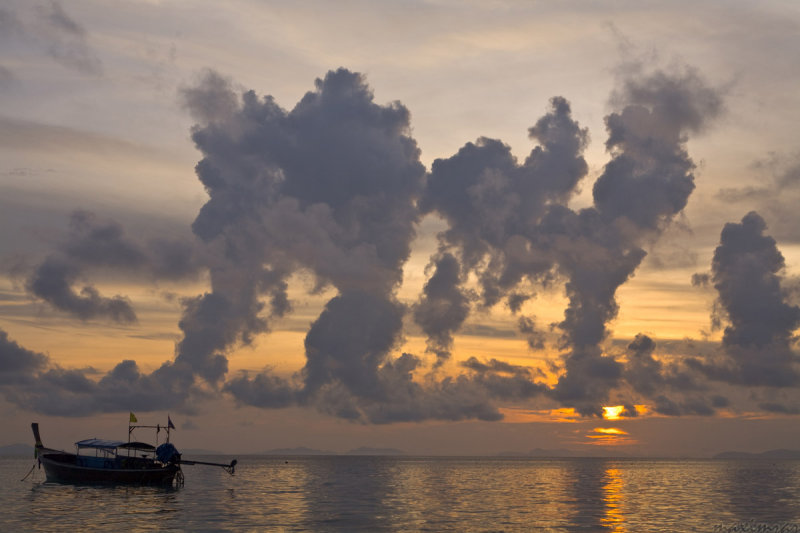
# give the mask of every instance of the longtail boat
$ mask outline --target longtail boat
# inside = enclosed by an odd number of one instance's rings
[[[93,438],[75,442],[76,449],[75,453],[51,449],[44,446],[41,440],[38,423],[32,423],[32,429],[35,441],[35,453],[40,466],[44,468],[47,481],[74,484],[122,484],[170,486],[174,483],[181,486],[184,480],[181,465],[208,465],[221,467],[233,476],[237,462],[235,459],[228,464],[189,460],[183,459],[174,445],[169,442],[169,430],[174,427],[170,420],[167,426],[145,426],[129,424],[129,438],[127,442]],[[159,432],[165,428],[167,437],[165,442],[157,446],[143,442],[130,440],[134,428],[154,428]]]

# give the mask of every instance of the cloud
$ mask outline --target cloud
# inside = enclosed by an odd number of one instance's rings
[[[691,365],[712,379],[750,386],[788,387],[797,385],[800,381],[796,364],[798,356],[793,349],[793,333],[800,325],[800,307],[789,303],[789,294],[783,285],[785,261],[774,239],[765,233],[767,228],[764,220],[757,212],[750,212],[738,223],[727,223],[723,229],[712,262],[711,281],[718,294],[717,303],[728,324],[724,330],[722,342],[723,358],[716,361],[690,360]]]
[[[223,390],[231,394],[240,404],[269,408],[278,408],[285,407],[299,403],[298,394],[298,387],[278,377],[265,372],[259,373],[252,378],[246,371],[240,375],[232,378],[225,383]]]
[[[696,415],[703,416],[712,416],[718,408],[726,407],[729,403],[727,399],[719,395],[706,396],[709,387],[701,374],[680,360],[668,363],[654,357],[656,344],[648,335],[638,334],[628,346],[628,359],[624,366],[622,377],[637,396],[638,401],[647,402],[653,412],[668,416]],[[634,416],[638,414],[635,407],[631,406],[620,416]]]
[[[461,286],[462,282],[458,260],[451,253],[444,253],[434,259],[433,266],[435,271],[423,287],[423,293],[413,310],[414,320],[423,330],[427,337],[427,349],[436,355],[439,366],[450,357],[450,351],[453,345],[453,332],[458,330],[463,324],[469,313],[470,303],[470,296]]]
[[[531,350],[542,350],[545,346],[545,332],[537,328],[534,318],[530,317],[521,316],[518,321],[518,328],[520,332],[526,336],[528,345]]]
[[[81,320],[88,320],[96,318],[106,318],[114,322],[123,323],[134,323],[138,320],[129,300],[122,296],[106,297],[101,296],[96,288],[89,285],[83,287],[78,291],[73,290],[73,284],[77,281],[80,271],[76,265],[67,261],[63,261],[55,257],[50,257],[40,264],[27,281],[26,288],[34,296],[46,302],[56,309],[63,311]]]
[[[313,274],[318,289],[331,284],[340,292],[312,325],[306,338],[307,364],[302,373],[307,396],[329,384],[341,383],[357,396],[373,397],[371,380],[401,336],[403,310],[393,294],[400,283],[419,215],[414,204],[425,176],[418,149],[409,134],[410,114],[400,103],[379,105],[360,74],[341,69],[330,72],[288,112],[278,106],[272,97],[259,98],[252,90],[237,96],[228,80],[209,70],[197,86],[183,90],[185,105],[199,122],[193,129],[193,140],[203,155],[196,172],[210,196],[191,227],[213,252],[217,262],[211,266],[211,291],[188,304],[180,324],[185,336],[178,346],[177,361],[186,361],[211,383],[221,379],[226,370],[224,352],[238,343],[249,343],[253,336],[268,329],[270,320],[281,316],[292,308],[286,294],[288,276],[299,269]],[[263,397],[252,390],[258,382],[271,391],[274,379],[256,377],[249,387],[242,377],[227,389],[248,402]],[[271,313],[263,316],[260,296],[271,295]]]
[[[428,419],[501,418],[484,385],[466,376],[417,383],[413,376],[423,370],[422,360],[411,354],[391,355],[402,341],[403,319],[408,310],[395,297],[421,214],[416,205],[423,189],[425,174],[415,142],[409,136],[409,113],[399,102],[380,107],[360,75],[341,69],[329,73],[289,112],[282,109],[269,97],[259,98],[250,90],[236,99],[229,80],[209,72],[198,86],[185,90],[186,103],[199,122],[192,136],[205,157],[196,169],[210,196],[192,227],[211,249],[225,251],[211,271],[212,291],[191,303],[181,322],[185,338],[179,343],[177,360],[187,362],[210,382],[225,374],[225,350],[242,341],[241,336],[266,330],[270,317],[260,315],[259,295],[301,268],[315,277],[317,288],[331,284],[338,291],[310,327],[305,338],[306,364],[293,381],[266,373],[238,375],[223,385],[240,403],[270,407],[292,404],[312,405],[335,416],[377,423]],[[415,318],[430,335],[429,348],[437,355],[438,367],[445,360],[453,338],[447,333],[460,327],[468,305],[469,294],[461,289],[457,258],[445,252],[432,264],[435,272],[413,309]],[[539,135],[555,137],[547,123],[541,122]],[[269,272],[268,283],[256,284]]]
[[[8,68],[0,64],[0,91],[10,86],[16,79],[12,71]]]
[[[102,271],[144,275],[154,279],[182,279],[196,275],[199,267],[193,244],[177,240],[155,239],[145,242],[128,237],[121,225],[112,220],[101,220],[90,211],[74,211],[70,218],[69,230],[58,251],[50,254],[36,266],[27,277],[26,287],[30,294],[54,307],[81,320],[106,319],[120,323],[136,323],[136,314],[129,300],[123,296],[103,297],[96,288],[88,284],[78,289],[74,287],[91,272]]]
[[[168,153],[158,148],[146,145],[137,144],[117,138],[84,130],[20,119],[0,116],[0,146],[10,150],[67,154],[72,155],[76,153],[87,154],[97,154],[105,158],[112,157],[128,160],[139,161],[143,158],[157,161],[165,165],[173,165],[174,161]],[[21,171],[33,172],[37,169],[14,169],[10,172]]]
[[[800,224],[800,217],[797,212],[796,206],[800,200],[800,153],[788,154],[771,153],[768,157],[755,161],[751,167],[753,173],[758,179],[760,185],[755,187],[727,188],[720,189],[717,194],[718,199],[727,203],[739,204],[745,209],[752,209],[762,214],[768,221],[773,235],[783,242],[798,242],[796,229]]]
[[[477,358],[471,357],[460,365],[470,370],[473,374],[472,380],[488,392],[491,398],[506,400],[528,400],[548,392],[547,386],[536,382],[536,378],[544,378],[542,371],[523,366],[514,365],[494,359],[481,363]]]
[[[511,154],[508,146],[498,140],[482,138],[461,148],[455,156],[434,161],[420,207],[423,212],[437,212],[449,225],[440,236],[440,254],[446,251],[461,262],[461,277],[473,272],[481,287],[481,304],[489,308],[505,298],[513,312],[534,295],[536,286],[563,279],[569,303],[561,324],[564,371],[549,396],[588,415],[600,415],[602,403],[623,375],[622,365],[602,352],[601,344],[608,335],[606,324],[617,315],[616,290],[629,279],[646,254],[643,244],[652,242],[685,207],[694,186],[693,164],[686,150],[687,134],[701,131],[722,112],[722,97],[692,69],[646,72],[639,68],[629,70],[611,99],[618,110],[606,117],[607,146],[612,158],[593,187],[594,206],[577,211],[567,207],[587,169],[582,153],[588,142],[588,132],[572,119],[570,104],[562,97],[552,98],[549,111],[528,132],[539,143],[521,165]],[[449,337],[464,320],[463,313],[444,330]],[[541,346],[541,334],[530,337],[532,347]],[[527,319],[521,322],[523,333],[534,331]],[[451,277],[451,299],[460,293]],[[438,343],[435,330],[428,343]]]
[[[72,18],[63,8],[59,2],[53,1],[37,6],[38,24],[35,25],[36,37],[45,47],[47,54],[59,63],[66,67],[87,75],[101,75],[103,70],[102,62],[93,52],[88,43],[88,34],[84,27]]]
[[[17,37],[24,32],[24,26],[16,12],[7,7],[0,7],[0,39],[12,39]]]
[[[581,154],[588,141],[588,133],[572,119],[570,105],[563,97],[552,98],[549,112],[529,130],[530,137],[541,143],[532,150],[522,165],[518,163],[507,145],[498,140],[483,138],[465,145],[452,157],[434,161],[425,192],[419,204],[424,213],[435,211],[446,219],[448,228],[441,237],[443,246],[458,248],[461,261],[467,270],[479,269],[479,263],[488,256],[494,261],[482,274],[481,283],[483,304],[488,306],[497,302],[501,292],[515,285],[525,276],[546,277],[552,264],[546,257],[538,261],[529,252],[525,238],[541,216],[548,203],[565,202],[574,194],[577,183],[585,176],[588,167]]]
[[[153,411],[167,407],[187,408],[189,398],[199,398],[203,394],[193,386],[191,374],[173,364],[166,363],[150,374],[142,374],[135,362],[130,360],[122,361],[106,374],[95,380],[93,369],[65,369],[53,363],[46,355],[28,350],[9,338],[5,331],[0,330],[0,392],[10,401],[27,409],[44,414],[62,416],[80,416],[101,412],[117,412],[131,410]]]
[[[232,81],[212,71],[182,91],[184,103],[197,122],[191,136],[202,156],[195,170],[209,197],[191,226],[198,242],[143,241],[126,235],[121,225],[81,212],[74,213],[68,238],[30,274],[28,286],[36,296],[78,317],[136,318],[130,305],[120,297],[103,297],[90,285],[75,289],[91,272],[144,272],[152,279],[180,279],[207,268],[211,285],[206,293],[184,300],[175,358],[151,374],[142,374],[134,361],[124,361],[99,380],[88,379],[86,372],[40,367],[34,378],[50,385],[41,391],[6,390],[10,398],[49,413],[86,412],[120,408],[122,400],[146,410],[152,405],[143,390],[166,406],[186,407],[203,387],[209,394],[228,394],[241,404],[269,408],[306,405],[340,418],[369,423],[427,420],[502,419],[499,402],[554,402],[588,416],[601,416],[612,391],[624,389],[651,400],[663,414],[708,414],[725,402],[705,396],[696,360],[682,366],[654,358],[655,343],[643,334],[630,343],[627,362],[605,351],[609,323],[617,314],[616,290],[631,277],[646,255],[645,245],[654,242],[683,210],[694,187],[694,165],[685,147],[689,134],[702,131],[723,109],[719,96],[692,70],[632,72],[612,97],[617,109],[606,118],[610,159],[593,188],[593,205],[576,211],[569,204],[589,169],[583,157],[589,133],[574,120],[568,100],[556,96],[528,133],[535,146],[521,163],[501,140],[482,138],[466,144],[449,158],[436,159],[427,175],[410,129],[410,112],[399,102],[379,105],[362,75],[341,69],[328,72],[290,111],[280,107],[272,97],[235,89]],[[441,372],[452,349],[454,335],[464,327],[474,304],[485,311],[503,301],[518,318],[518,328],[534,351],[544,348],[547,338],[533,317],[521,315],[523,304],[554,283],[563,283],[568,301],[563,320],[552,327],[560,331],[561,366],[548,362],[559,375],[556,385],[546,386],[541,370],[490,359],[469,358],[454,376]],[[336,291],[305,334],[306,365],[290,378],[267,371],[228,376],[228,352],[268,332],[275,321],[293,312],[288,290],[289,277],[300,272],[312,279],[311,292]],[[416,303],[406,307],[397,294],[419,221],[426,213],[440,216],[448,224],[430,261],[429,276]],[[426,335],[433,363],[411,353],[395,354],[404,341],[403,321],[409,312]],[[623,416],[636,416],[635,398],[628,398]],[[469,279],[477,279],[477,291],[470,290]],[[115,389],[120,400],[107,397]]]
[[[43,414],[73,417],[105,412],[146,411],[174,408],[189,411],[193,402],[203,397],[203,393],[192,385],[191,373],[167,362],[151,374],[142,374],[134,361],[124,360],[97,381],[89,377],[85,371],[54,366],[36,375],[34,380],[24,385],[10,385],[3,390],[7,398],[16,404]]]
[[[655,343],[648,335],[638,334],[628,346],[629,357],[623,372],[624,379],[635,391],[645,397],[651,398],[667,390],[680,391],[695,391],[702,390],[704,386],[690,370],[680,367],[677,363],[666,364],[653,356],[656,348]]]
[[[45,367],[49,362],[48,357],[43,354],[33,352],[24,348],[9,338],[5,331],[0,330],[0,386],[15,383],[22,383],[26,381],[37,371]]]
[[[59,64],[66,68],[87,76],[98,76],[103,74],[103,64],[91,47],[89,32],[63,8],[60,2],[51,0],[47,2],[25,6],[30,9],[16,11],[9,7],[0,8],[0,40],[5,40],[12,44],[22,45],[44,53]]]
[[[675,401],[662,395],[655,398],[655,403],[653,410],[659,414],[669,416],[683,416],[688,415],[709,416],[713,415],[715,411],[713,403],[709,403],[705,398],[701,397],[690,398],[682,401]]]
[[[338,417],[371,420],[416,419],[409,406],[421,409],[420,398],[436,404],[435,393],[458,395],[456,390],[482,391],[484,416],[494,416],[493,399],[543,394],[586,415],[601,415],[602,403],[624,375],[623,365],[601,351],[607,324],[616,314],[615,290],[630,277],[645,255],[642,244],[653,239],[683,208],[694,187],[693,164],[685,149],[687,133],[702,130],[721,110],[720,99],[693,71],[641,73],[628,79],[615,97],[623,108],[606,118],[612,159],[594,187],[595,206],[576,212],[566,206],[588,168],[582,156],[589,134],[572,119],[570,105],[563,97],[552,98],[548,111],[528,132],[539,143],[521,165],[502,141],[485,138],[465,145],[452,158],[436,160],[424,184],[415,143],[407,136],[408,112],[398,103],[383,107],[373,104],[373,95],[360,76],[341,69],[330,73],[290,113],[283,110],[269,97],[261,99],[246,91],[238,104],[229,81],[213,73],[186,93],[186,103],[200,121],[192,136],[204,155],[197,173],[211,195],[192,227],[210,245],[225,249],[224,284],[217,282],[212,268],[212,291],[186,310],[178,359],[188,361],[212,382],[225,374],[224,351],[243,336],[266,330],[268,319],[259,317],[256,279],[265,269],[282,281],[290,271],[302,268],[315,274],[318,286],[331,284],[339,291],[307,332],[306,362],[294,400],[289,383],[266,374],[237,377],[227,389],[246,403],[275,405],[293,401],[315,404]],[[430,378],[423,388],[408,377],[423,370],[419,360],[410,354],[392,360],[391,351],[399,345],[405,310],[393,296],[419,215],[436,212],[448,222],[419,301],[413,307],[413,316],[428,337],[428,350],[435,354],[434,370],[447,360],[453,337],[467,319],[472,300],[463,280],[472,272],[480,282],[479,305],[490,308],[504,298],[515,312],[539,285],[563,278],[570,303],[561,324],[565,369],[553,390],[536,383],[532,373],[506,373],[470,366],[470,373],[447,383]],[[535,348],[543,339],[529,317],[521,317],[520,326]],[[190,327],[198,316],[216,317],[222,308],[226,319]],[[445,410],[424,416],[461,417],[462,411]],[[213,299],[210,313],[195,312]],[[379,215],[365,205],[382,205]],[[397,401],[405,407],[398,412],[391,410]],[[277,233],[285,227],[292,241]]]
[[[303,370],[306,391],[312,393],[328,383],[339,382],[358,397],[377,398],[384,392],[380,389],[377,373],[393,348],[397,347],[400,340],[404,307],[398,303],[363,292],[345,292],[329,301],[319,318],[311,326],[305,340],[307,362]]]

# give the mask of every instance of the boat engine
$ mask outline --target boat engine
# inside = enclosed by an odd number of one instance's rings
[[[165,464],[172,463],[180,463],[181,455],[173,444],[169,443],[163,443],[156,448],[156,456],[159,461]]]

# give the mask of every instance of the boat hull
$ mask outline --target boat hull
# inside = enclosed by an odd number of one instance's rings
[[[88,467],[77,464],[77,456],[65,453],[39,455],[41,464],[44,468],[47,481],[60,483],[75,484],[105,484],[109,485],[118,484],[143,485],[171,485],[180,468],[178,464],[170,464],[153,468],[118,468],[111,462],[105,467]]]

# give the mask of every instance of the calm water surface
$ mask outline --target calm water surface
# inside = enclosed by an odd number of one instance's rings
[[[800,531],[800,461],[544,459],[514,458],[308,457],[274,457],[242,456],[234,478],[214,467],[185,466],[186,486],[175,489],[147,487],[81,487],[44,483],[44,472],[36,469],[31,477],[20,482],[33,463],[31,458],[0,458],[0,531],[528,531],[570,532],[729,531],[780,531]],[[231,458],[215,457],[206,459],[223,462]]]

